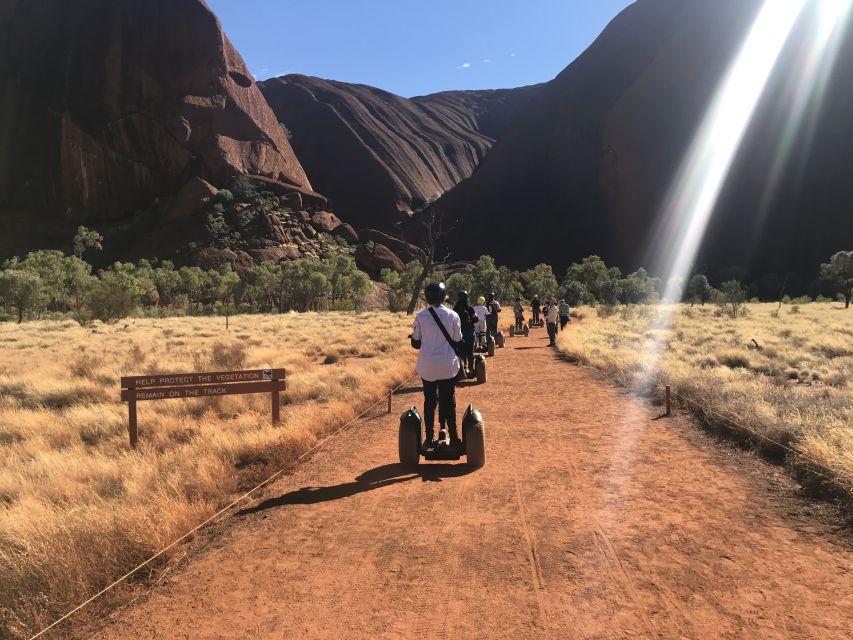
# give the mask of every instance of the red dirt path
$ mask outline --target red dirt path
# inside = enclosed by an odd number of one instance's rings
[[[422,404],[418,387],[395,397],[393,414],[365,421],[332,441],[309,462],[270,488],[216,545],[209,545],[135,606],[117,614],[94,638],[230,638],[649,638],[850,639],[853,635],[853,548],[795,496],[784,472],[712,442],[685,418],[653,420],[654,410],[625,396],[603,380],[557,359],[537,329],[529,338],[514,338],[489,363],[489,383],[460,389],[459,404],[474,402],[486,418],[487,467],[475,472],[457,464],[425,464],[416,474],[395,465],[397,418],[407,404]]]

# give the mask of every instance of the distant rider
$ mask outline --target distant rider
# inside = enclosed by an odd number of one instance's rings
[[[524,321],[524,306],[520,297],[517,297],[513,307],[514,316],[515,320],[515,328],[516,332],[521,332],[523,327]]]
[[[488,308],[485,306],[486,300],[482,295],[477,300],[477,304],[474,308],[478,320],[476,327],[477,349],[486,349],[486,339]]]
[[[540,321],[541,307],[540,300],[535,294],[531,301],[532,321],[535,326],[539,326]]]
[[[571,324],[570,308],[565,299],[561,299],[559,305],[559,309],[560,329],[563,330],[567,324]]]
[[[474,308],[469,303],[469,293],[463,290],[458,293],[458,300],[453,310],[456,312],[460,319],[462,335],[464,344],[463,349],[464,364],[467,364],[467,377],[470,378],[474,377],[474,353],[475,331],[478,317]]]
[[[488,295],[487,311],[488,309],[487,322],[487,332],[494,341],[497,337],[499,319],[499,315],[501,311],[501,306],[495,297],[495,293],[491,291]]]
[[[434,442],[435,409],[439,404],[439,417],[442,424],[446,421],[452,444],[459,444],[456,417],[455,384],[461,366],[457,352],[460,348],[463,340],[460,317],[456,312],[442,305],[447,295],[444,283],[431,283],[425,287],[424,294],[429,306],[415,316],[411,338],[412,347],[420,350],[416,371],[423,381],[424,403],[425,449]]]

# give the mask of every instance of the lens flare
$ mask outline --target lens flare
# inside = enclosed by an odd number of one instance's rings
[[[787,113],[772,165],[768,170],[765,186],[753,226],[760,233],[764,226],[775,197],[780,193],[786,168],[791,158],[795,142],[800,137],[808,142],[812,140],[818,117],[821,112],[826,90],[833,71],[844,33],[844,29],[853,3],[849,0],[816,0],[815,13],[815,32],[808,48],[800,53],[796,68],[788,82],[786,94],[791,97],[786,107]]]
[[[685,279],[693,265],[712,213],[732,163],[779,55],[805,5],[805,0],[766,0],[759,13],[740,51],[727,72],[695,137],[680,171],[665,202],[660,224],[653,246],[653,255],[657,257],[655,272],[664,276],[666,284],[665,298],[673,299],[680,293],[673,289],[678,276]]]

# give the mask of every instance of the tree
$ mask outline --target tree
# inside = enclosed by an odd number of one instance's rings
[[[138,301],[138,288],[130,286],[126,275],[112,269],[101,273],[101,274],[86,295],[83,313],[79,314],[78,320],[82,322],[92,319],[96,319],[106,323],[114,322],[131,314],[134,310]]]
[[[527,282],[526,293],[528,298],[538,297],[540,300],[544,300],[548,296],[557,294],[558,283],[551,266],[543,263],[536,266],[527,272]]]
[[[689,282],[688,289],[688,294],[690,298],[692,307],[697,301],[703,305],[711,299],[712,289],[707,277],[703,274],[695,274]]]
[[[448,255],[438,259],[437,252],[441,242],[447,234],[453,230],[452,225],[446,228],[444,217],[434,207],[426,210],[421,217],[421,223],[424,228],[425,238],[422,257],[420,258],[421,270],[413,284],[410,301],[406,311],[408,315],[413,314],[416,307],[425,282],[433,273],[436,267],[447,260]]]
[[[208,278],[210,295],[217,301],[222,303],[225,309],[226,323],[226,331],[229,327],[230,306],[234,293],[241,281],[238,274],[233,271],[231,265],[226,263],[217,270],[212,270],[208,272]]]
[[[394,312],[399,312],[405,310],[408,304],[410,295],[421,272],[422,266],[420,262],[416,261],[412,261],[405,265],[403,271],[399,273],[390,269],[382,269],[380,276],[380,280],[389,287],[388,301],[390,310]]]
[[[633,304],[647,304],[656,292],[654,279],[650,278],[644,268],[641,268],[620,281],[620,299],[622,303],[626,305]]]
[[[746,293],[740,281],[736,280],[729,280],[723,283],[719,292],[717,292],[717,302],[724,313],[734,319],[738,318],[742,314],[743,304],[746,299]]]
[[[835,254],[831,257],[829,262],[821,265],[821,277],[833,286],[837,292],[843,296],[845,303],[845,308],[849,309],[851,301],[853,298],[853,251],[842,251]]]
[[[563,284],[567,299],[575,298],[574,304],[594,304],[599,303],[617,305],[621,287],[619,281],[621,277],[621,271],[617,268],[608,268],[599,256],[593,255],[584,259],[579,263],[573,263],[567,271]]]
[[[84,226],[79,226],[73,240],[74,254],[77,258],[82,258],[84,253],[89,249],[102,250],[103,236],[97,232]]]
[[[6,269],[0,273],[0,298],[6,304],[15,308],[17,312],[17,322],[21,324],[25,313],[41,307],[45,301],[45,296],[43,284],[39,276],[35,273],[21,269]]]

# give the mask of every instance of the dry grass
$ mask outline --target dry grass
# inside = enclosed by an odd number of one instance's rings
[[[25,638],[203,520],[235,494],[296,457],[333,428],[344,423],[413,373],[415,356],[405,339],[410,320],[404,316],[385,313],[236,316],[226,334],[222,319],[136,320],[133,324],[84,329],[71,322],[35,322],[19,326],[0,325],[0,632],[1,638]],[[140,447],[136,452],[127,449],[127,408],[119,400],[119,376],[243,368],[284,367],[288,370],[288,390],[283,396],[282,425],[271,427],[268,395],[140,403],[139,408]]]
[[[749,429],[738,429],[725,420],[695,405],[685,404],[707,422],[749,439],[764,450],[786,460],[801,479],[814,488],[850,499],[853,495],[853,314],[836,304],[808,304],[794,312],[787,306],[778,314],[776,304],[752,304],[747,317],[734,320],[717,315],[714,307],[673,307],[673,325],[668,331],[655,328],[655,309],[632,309],[604,319],[585,309],[583,321],[558,337],[559,350],[584,364],[604,370],[622,384],[660,399],[662,386],[669,383],[675,392]],[[801,454],[793,454],[748,433],[750,429]]]

